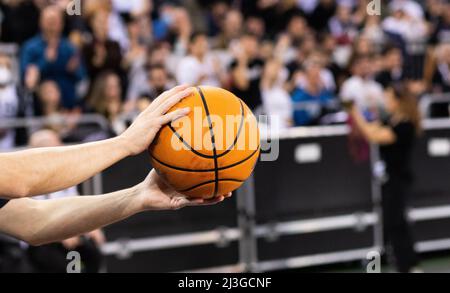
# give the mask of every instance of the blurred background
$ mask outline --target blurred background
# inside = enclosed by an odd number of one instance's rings
[[[6,152],[28,147],[54,146],[100,140],[120,134],[159,94],[177,84],[211,85],[228,89],[244,100],[257,115],[270,115],[260,123],[273,123],[279,132],[279,158],[273,162],[261,162],[250,180],[230,201],[219,207],[185,210],[175,213],[153,213],[138,215],[119,224],[59,243],[35,248],[0,235],[0,272],[66,272],[66,252],[73,250],[81,252],[84,272],[153,272],[198,271],[228,272],[293,270],[308,271],[365,271],[369,252],[380,252],[384,270],[393,270],[384,246],[380,199],[385,174],[378,150],[353,133],[342,100],[354,100],[369,121],[381,119],[384,88],[400,83],[415,99],[422,115],[424,131],[413,152],[414,184],[408,212],[422,269],[426,271],[450,271],[450,94],[450,5],[447,0],[395,0],[391,1],[339,0],[74,0],[0,0],[0,151]],[[123,161],[76,188],[41,196],[38,200],[110,192],[140,182],[151,168],[147,154]]]

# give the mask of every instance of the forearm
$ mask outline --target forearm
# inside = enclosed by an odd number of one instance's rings
[[[25,151],[0,155],[0,160],[2,163],[0,167],[0,196],[12,198],[31,196],[49,193],[67,188],[78,184],[107,168],[118,161],[129,155],[125,142],[124,143],[120,137],[108,140],[87,144],[72,146],[34,149]]]
[[[371,143],[384,145],[385,144],[390,144],[394,143],[396,139],[395,135],[390,128],[381,126],[376,123],[371,123],[367,122],[360,112],[356,108],[352,110],[352,117],[356,125],[365,139]]]
[[[365,138],[369,141],[370,141],[370,128],[369,124],[362,115],[355,107],[351,112],[351,116],[356,126],[363,136]]]
[[[59,241],[89,232],[126,218],[133,215],[142,210],[138,200],[137,188],[132,188],[105,195],[97,196],[85,196],[43,201],[37,201],[29,199],[18,199],[12,201],[0,211],[0,231],[27,242],[33,245],[39,245]]]

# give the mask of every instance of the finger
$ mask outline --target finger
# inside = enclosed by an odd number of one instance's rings
[[[158,97],[154,100],[152,104],[157,107],[159,106],[170,97],[176,94],[189,88],[189,85],[183,84],[185,85],[180,85],[173,88],[163,93]]]
[[[169,113],[165,115],[160,118],[160,125],[164,125],[172,122],[184,117],[190,113],[191,109],[189,108],[183,108]]]
[[[224,201],[225,199],[225,197],[223,196],[219,196],[212,199],[206,200],[205,200],[203,204],[201,205],[212,205],[217,204]]]
[[[193,91],[190,87],[170,97],[157,108],[156,112],[161,115],[167,113],[171,108],[177,104],[182,100],[192,95]]]
[[[207,200],[205,199],[186,199],[190,202],[186,205],[191,206],[208,206],[217,204],[224,201],[225,200],[224,196],[219,196],[212,199]]]
[[[232,193],[231,192],[229,193],[225,195],[224,194],[225,199],[230,198],[232,197]]]

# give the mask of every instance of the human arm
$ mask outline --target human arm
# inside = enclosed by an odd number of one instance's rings
[[[156,99],[146,110],[142,112],[131,126],[120,136],[107,140],[82,145],[35,149],[12,153],[0,154],[0,197],[11,199],[45,194],[64,189],[79,184],[124,158],[131,155],[136,155],[147,149],[162,126],[187,114],[190,109],[182,109],[166,114],[178,102],[193,92],[186,86],[180,86],[166,92]]]
[[[41,201],[23,198],[11,201],[0,210],[0,231],[34,245],[40,245],[59,241],[87,233],[94,230],[124,219],[140,212],[154,210],[175,210],[189,206],[198,206],[215,204],[224,200],[223,195],[212,200],[194,199],[189,199],[181,195],[164,183],[154,170],[153,170],[143,182],[131,188],[99,196],[83,196]]]
[[[383,145],[387,145],[395,143],[396,139],[396,135],[390,127],[383,126],[378,123],[370,123],[366,121],[366,120],[360,112],[355,106],[352,106],[349,111],[352,118],[354,122],[365,138],[371,143]]]

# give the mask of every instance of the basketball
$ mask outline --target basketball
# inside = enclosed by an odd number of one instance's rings
[[[227,194],[239,188],[249,177],[253,171],[260,153],[259,134],[256,118],[244,102],[229,91],[219,88],[202,86],[193,88],[193,93],[175,106],[168,112],[187,107],[191,109],[189,115],[163,127],[149,149],[152,165],[167,184],[171,186],[177,191],[191,198],[201,198],[208,199]]]

